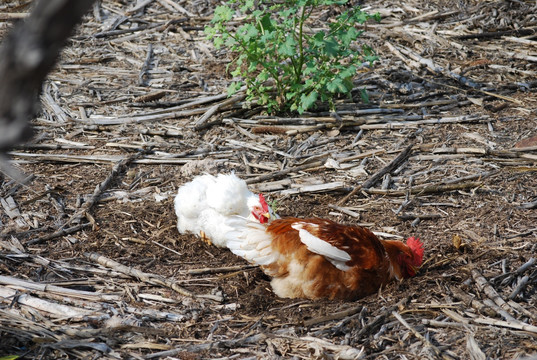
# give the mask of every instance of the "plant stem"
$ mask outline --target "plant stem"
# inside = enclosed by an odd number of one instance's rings
[[[296,83],[300,83],[302,76],[302,68],[304,63],[303,36],[303,27],[305,20],[306,16],[305,18],[306,5],[304,5],[301,10],[301,14],[299,22],[298,45],[299,43],[299,57],[297,66],[295,66],[295,81]]]

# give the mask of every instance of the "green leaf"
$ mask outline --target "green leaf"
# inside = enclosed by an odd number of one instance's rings
[[[259,98],[259,103],[263,105],[268,103],[269,102],[269,98],[267,94],[265,93],[266,94],[262,94]]]
[[[257,79],[261,82],[264,82],[268,80],[270,76],[268,72],[269,71],[263,70],[257,75]]]
[[[225,47],[226,47],[232,50],[235,50],[235,48],[237,45],[237,41],[231,37],[226,37],[225,39],[223,38],[224,43]]]
[[[240,36],[241,42],[245,42],[248,43],[253,39],[254,39],[258,36],[259,32],[257,28],[252,24],[245,24],[238,28],[237,33]]]
[[[293,99],[297,94],[296,92],[288,91],[285,95],[286,100],[288,100],[288,101]]]
[[[327,5],[342,5],[347,3],[349,1],[347,0],[327,0],[322,2],[324,3],[322,4]]]
[[[254,0],[245,0],[244,4],[240,9],[243,13],[248,11],[249,10],[254,8],[255,7],[255,3]]]
[[[238,82],[233,82],[228,86],[227,91],[227,95],[230,96],[234,95],[237,91],[241,88],[242,84]]]
[[[348,78],[354,76],[356,73],[356,67],[352,65],[350,65],[339,73],[339,77],[344,78]]]
[[[296,103],[292,103],[290,107],[290,110],[293,111],[297,111],[298,109],[298,105]],[[300,114],[304,111],[303,108],[301,113],[300,111]]]
[[[302,73],[304,75],[309,75],[314,73],[318,70],[316,64],[312,62],[309,62],[304,69]]]
[[[320,31],[314,35],[312,39],[312,44],[316,46],[317,47],[323,47],[325,42],[324,40],[325,36],[326,35],[324,31]]]
[[[342,42],[345,47],[348,47],[351,42],[356,40],[358,36],[359,33],[358,30],[353,27],[351,27],[343,34],[342,34],[340,38]]]
[[[332,93],[345,93],[349,91],[348,86],[342,78],[337,77],[327,84],[327,89]]]
[[[241,69],[241,65],[239,64],[230,74],[232,75],[230,76],[236,77],[240,76],[242,73]]]
[[[360,94],[359,92],[362,102],[365,104],[369,104],[370,102],[370,100],[366,89],[364,88],[362,89],[360,89]]]
[[[375,21],[380,22],[381,22],[381,15],[378,11],[377,13],[375,13],[372,17]]]
[[[281,44],[278,48],[278,53],[283,55],[290,56],[296,55],[296,47],[297,43],[293,37],[288,35],[285,41],[285,42]]]
[[[364,12],[360,11],[356,13],[355,17],[356,21],[360,23],[361,24],[365,23],[371,16]]]
[[[223,39],[220,37],[216,37],[215,39],[214,37],[213,43],[216,49],[220,49],[224,43]]]
[[[233,16],[233,11],[230,7],[226,6],[217,6],[215,9],[212,21],[212,23],[222,22],[226,22],[231,20]]]
[[[300,104],[303,109],[306,110],[313,106],[319,95],[316,91],[311,91],[308,95],[302,94],[300,100]]]
[[[204,34],[205,32],[207,38],[210,39],[215,36],[216,32],[216,31],[215,27],[209,26],[205,26],[204,30]]]
[[[261,32],[263,33],[267,32],[271,32],[275,30],[275,28],[272,22],[271,18],[271,14],[266,14],[266,15],[262,17],[259,23],[260,24]]]
[[[325,54],[332,57],[337,56],[339,49],[339,45],[335,39],[331,37],[329,38],[325,38],[324,43],[323,50]]]

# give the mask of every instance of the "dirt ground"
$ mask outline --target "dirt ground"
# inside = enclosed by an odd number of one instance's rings
[[[363,38],[379,53],[380,60],[371,68],[362,68],[355,81],[357,89],[368,88],[371,104],[362,104],[357,90],[352,101],[343,99],[336,106],[342,120],[335,120],[321,107],[302,117],[313,123],[299,124],[296,114],[277,122],[261,113],[248,113],[239,101],[219,108],[201,130],[194,125],[210,106],[226,99],[189,104],[193,100],[223,93],[231,79],[224,69],[232,55],[214,49],[202,34],[216,3],[209,1],[186,2],[154,1],[134,12],[135,1],[101,0],[79,28],[44,87],[43,112],[34,122],[35,140],[12,151],[13,163],[32,179],[23,187],[2,177],[0,219],[0,271],[2,288],[17,289],[17,296],[5,298],[0,308],[0,356],[20,355],[24,358],[206,358],[245,359],[261,358],[474,359],[520,359],[537,354],[537,269],[531,259],[537,256],[537,155],[535,1],[447,2],[364,2],[361,7],[384,16],[381,24],[369,23]],[[379,293],[354,302],[278,298],[271,290],[269,277],[232,254],[177,231],[172,199],[180,186],[205,170],[213,174],[233,171],[278,203],[279,216],[324,217],[345,223],[360,224],[401,239],[417,235],[425,244],[425,262],[416,278],[390,284]],[[351,197],[340,209],[334,207],[343,197],[389,163],[408,145],[414,145],[410,158],[394,172]],[[22,294],[92,312],[83,316],[66,315],[17,301]],[[113,300],[87,298],[10,283],[13,279],[112,296]],[[122,158],[137,157],[122,168],[79,220],[70,222]],[[90,253],[171,282],[195,295],[187,296],[169,286],[95,259]],[[47,238],[58,230],[84,224],[70,233]],[[277,171],[308,164],[312,166],[279,175]],[[452,74],[463,76],[480,85],[477,90]],[[436,73],[419,59],[431,59],[437,66]],[[338,183],[315,192],[307,186]],[[14,3],[3,12],[26,11]],[[383,109],[387,112],[359,113],[368,109]],[[139,97],[150,94],[155,100],[144,101]],[[3,32],[12,23],[3,20]],[[330,158],[339,166],[325,165]]]

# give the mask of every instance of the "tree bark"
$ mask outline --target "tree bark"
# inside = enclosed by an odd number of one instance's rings
[[[67,39],[76,25],[95,0],[39,0],[27,18],[18,22],[8,34],[0,47],[0,153],[5,152],[14,145],[29,139],[32,134],[29,122],[37,113],[39,109],[38,97],[44,80],[53,67]]]

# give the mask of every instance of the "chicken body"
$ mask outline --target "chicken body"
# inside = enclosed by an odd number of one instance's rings
[[[216,176],[208,175],[197,176],[190,182],[180,187],[174,201],[174,207],[178,219],[177,228],[181,234],[190,233],[201,236],[215,245],[221,247],[226,247],[226,241],[225,232],[233,230],[226,225],[226,220],[234,216],[239,216],[258,223],[265,223],[277,217],[265,201],[262,195],[257,195],[248,190],[246,183],[233,174],[220,174]]]
[[[260,265],[265,273],[273,278],[271,284],[277,296],[291,298],[322,298],[354,300],[376,292],[383,285],[395,278],[400,279],[415,275],[416,269],[422,262],[423,252],[422,244],[417,239],[411,238],[407,241],[408,246],[399,241],[381,241],[370,231],[362,227],[341,225],[329,220],[288,218],[275,220],[267,226],[239,218],[229,218],[226,224],[234,230],[227,233],[227,245],[232,252],[255,264]]]

